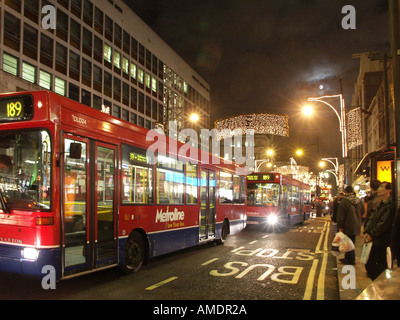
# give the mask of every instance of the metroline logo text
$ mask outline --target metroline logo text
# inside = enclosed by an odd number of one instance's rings
[[[184,211],[178,211],[178,209],[174,207],[174,211],[169,211],[168,206],[167,209],[164,213],[162,209],[159,210],[157,209],[156,219],[155,222],[171,222],[179,220],[184,220]]]

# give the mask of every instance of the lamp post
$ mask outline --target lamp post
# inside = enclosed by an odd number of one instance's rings
[[[334,167],[334,171],[329,169],[325,170],[328,172],[332,173],[335,177],[337,186],[339,187],[338,174],[338,159],[336,158],[324,158],[320,159],[323,161],[327,161],[331,163]],[[331,161],[334,160],[335,162]]]
[[[320,102],[330,107],[335,113],[337,117],[339,122],[339,126],[342,138],[342,155],[345,162],[348,155],[347,142],[346,120],[345,107],[345,102],[342,94],[337,94],[335,95],[329,95],[317,97],[312,97],[308,98],[308,101]],[[339,98],[340,108],[340,114],[331,104],[323,99],[330,99],[332,98]],[[303,110],[305,114],[310,114],[310,107],[308,107]],[[345,165],[345,185],[347,183],[346,163]]]

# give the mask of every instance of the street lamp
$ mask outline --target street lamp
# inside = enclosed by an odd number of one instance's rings
[[[343,158],[346,158],[348,154],[347,145],[347,134],[346,130],[345,109],[345,103],[342,94],[337,94],[335,95],[331,95],[316,97],[312,97],[308,98],[308,101],[319,102],[320,102],[330,107],[335,113],[339,121],[339,125],[342,137],[342,154]],[[324,99],[328,99],[331,98],[339,98],[340,100],[340,116],[337,110],[329,103],[323,100]],[[312,107],[306,107],[302,110],[306,115],[310,115],[312,112],[310,114],[310,108]]]
[[[338,175],[338,158],[322,158],[322,161],[327,161],[331,163],[334,167],[334,171],[329,169],[325,171],[332,173],[335,177],[337,186],[339,186]],[[335,162],[331,161],[334,160]]]

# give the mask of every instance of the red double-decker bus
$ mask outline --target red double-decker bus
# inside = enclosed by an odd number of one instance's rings
[[[220,163],[208,152],[206,161],[201,162],[184,154],[179,154],[181,144],[162,135],[166,140],[166,152],[153,154],[147,152],[154,142],[147,138],[150,131],[98,111],[48,91],[0,94],[0,271],[43,276],[43,266],[50,265],[55,268],[57,280],[118,265],[126,273],[137,272],[143,263],[154,257],[208,241],[224,242],[228,234],[237,233],[246,226],[244,190],[246,178],[237,174],[238,165]],[[168,149],[172,143],[179,148]]]
[[[247,198],[246,211],[248,224],[266,224],[272,226],[276,226],[285,227],[303,222],[310,218],[311,202],[311,193],[309,185],[279,173],[271,172],[256,172],[247,176],[246,182],[247,188]]]

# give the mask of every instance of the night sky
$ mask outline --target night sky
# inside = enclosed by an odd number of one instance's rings
[[[339,93],[341,80],[347,108],[351,106],[351,99],[359,70],[359,59],[352,59],[352,54],[373,51],[390,53],[388,6],[387,0],[230,0],[135,0],[126,1],[139,16],[211,85],[211,115],[214,120],[244,113],[263,112],[289,115],[291,145],[316,144],[319,139],[321,157],[341,157],[339,123],[333,111],[321,105],[313,119],[306,119],[300,112],[308,97]],[[346,30],[342,29],[342,8],[346,5],[353,5],[356,10],[356,30]],[[318,89],[322,83],[324,90]]]

